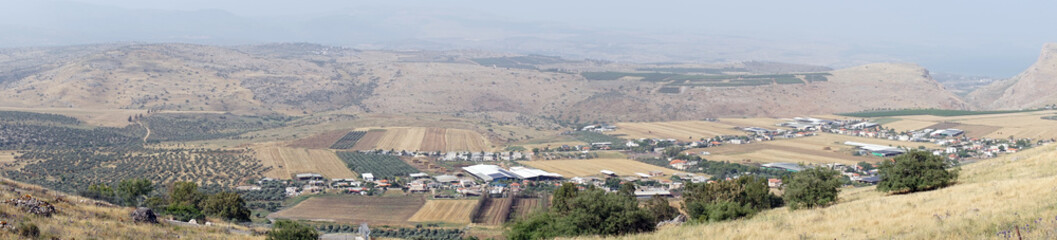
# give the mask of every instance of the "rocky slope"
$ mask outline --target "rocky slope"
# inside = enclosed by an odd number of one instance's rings
[[[646,81],[633,78],[614,80],[588,80],[577,72],[632,71],[642,68],[670,67],[662,65],[634,65],[597,61],[571,61],[541,57],[527,57],[517,60],[522,62],[504,67],[504,62],[482,63],[480,59],[505,55],[470,51],[436,52],[409,52],[365,51],[308,44],[277,44],[235,47],[220,47],[180,44],[149,44],[98,48],[93,53],[64,58],[43,68],[32,68],[0,83],[0,106],[21,107],[57,107],[119,109],[155,109],[189,111],[227,111],[239,113],[300,114],[327,111],[386,113],[440,113],[457,115],[483,112],[521,115],[524,121],[536,121],[540,118],[577,122],[604,121],[680,120],[724,116],[784,116],[855,111],[882,108],[966,108],[965,104],[929,77],[928,70],[912,64],[874,64],[829,71],[828,80],[786,84],[768,84],[734,87],[683,86],[673,93],[670,87],[673,81]],[[45,51],[0,51],[0,58],[17,59],[49,54]],[[753,74],[756,62],[721,65],[725,69],[741,69],[727,75]],[[771,67],[765,73],[781,72],[780,68]]]
[[[1023,72],[1012,78],[995,82],[985,87],[976,90],[968,95],[965,99],[980,109],[1018,109],[1042,107],[1048,105],[1057,104],[1057,43],[1049,43],[1044,45],[1041,53],[1036,63]]]

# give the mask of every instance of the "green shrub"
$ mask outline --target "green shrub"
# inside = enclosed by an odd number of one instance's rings
[[[684,208],[691,218],[698,221],[718,221],[734,219],[749,216],[763,210],[777,207],[782,205],[782,199],[771,193],[765,179],[752,176],[743,176],[733,180],[708,183],[688,183],[684,188]]]
[[[908,153],[894,158],[893,161],[885,161],[879,167],[879,172],[881,179],[877,186],[877,190],[885,192],[900,193],[908,193],[931,190],[948,186],[954,183],[958,176],[958,169],[948,169],[956,165],[941,156],[937,156],[925,151],[912,151]]]
[[[788,206],[792,209],[823,207],[836,202],[838,198],[839,187],[842,186],[840,173],[834,170],[821,168],[810,168],[793,174],[789,182],[785,183],[783,198]]]
[[[269,231],[267,235],[267,240],[315,240],[319,238],[319,233],[311,227],[300,223],[288,220],[279,220],[274,223],[272,230]]]
[[[18,231],[19,236],[27,238],[35,238],[39,237],[40,233],[40,230],[38,226],[33,223],[20,223],[17,228],[17,233]]]
[[[202,202],[201,206],[203,213],[211,216],[215,216],[226,220],[245,221],[249,221],[250,212],[247,208],[245,202],[238,193],[227,192],[223,192],[211,195]]]

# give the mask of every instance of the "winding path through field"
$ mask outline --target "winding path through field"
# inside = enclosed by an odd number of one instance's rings
[[[143,142],[145,142],[146,143],[148,139],[151,134],[151,131],[148,126],[139,121],[137,121],[137,125],[138,124],[146,129],[147,133],[146,134],[143,138]]]

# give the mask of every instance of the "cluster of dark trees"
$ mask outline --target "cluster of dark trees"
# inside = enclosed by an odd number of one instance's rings
[[[458,240],[463,239],[464,231],[460,229],[426,228],[417,225],[415,228],[374,228],[370,229],[370,235],[374,238],[420,239],[429,240]],[[325,233],[355,233],[359,231],[359,227],[355,226],[340,224],[336,225],[330,224],[325,225],[317,225],[316,230]]]
[[[114,128],[104,127],[86,129],[63,126],[45,125],[22,123],[0,123],[0,149],[9,150],[37,149],[48,148],[73,148],[96,147],[125,146],[134,146],[142,144],[143,129],[139,127]]]
[[[708,183],[687,183],[684,187],[683,194],[685,209],[691,219],[699,221],[720,221],[740,218],[752,215],[760,211],[782,206],[783,200],[771,192],[767,184],[767,179],[753,176],[743,176],[733,180]]]
[[[653,213],[671,213],[671,207],[667,205],[660,206],[656,204],[647,206],[664,208],[658,209],[641,208],[634,195],[634,185],[628,185],[613,193],[608,193],[604,190],[592,187],[582,190],[572,183],[565,183],[555,191],[549,211],[534,214],[513,224],[507,234],[508,239],[547,239],[562,236],[597,235],[620,235],[653,231],[660,218],[665,216],[657,216]]]
[[[187,221],[191,219],[204,220],[205,216],[212,216],[231,221],[249,221],[250,212],[241,196],[233,192],[221,192],[210,194],[203,192],[196,183],[188,182],[177,182],[168,187],[168,191],[163,194],[155,191],[155,185],[148,179],[127,179],[115,184],[94,184],[84,190],[77,192],[82,196],[126,206],[143,206],[151,208],[162,214],[168,214],[181,221]]]

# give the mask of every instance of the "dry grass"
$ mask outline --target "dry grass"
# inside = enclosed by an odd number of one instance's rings
[[[588,159],[586,160],[566,160],[526,161],[521,163],[532,167],[560,174],[567,178],[579,176],[592,176],[601,175],[600,170],[610,170],[622,176],[632,176],[636,173],[647,173],[650,171],[661,171],[668,175],[675,173],[683,173],[679,171],[644,163],[628,159]]]
[[[778,124],[789,121],[790,120],[786,120],[771,118],[722,118],[718,120],[718,122],[733,126],[744,127],[753,127],[774,128]]]
[[[877,192],[873,188],[847,189],[842,192],[840,202],[836,205],[821,209],[792,211],[786,208],[769,210],[751,218],[742,220],[666,228],[650,234],[626,236],[620,239],[690,239],[706,236],[716,239],[980,239],[997,238],[997,232],[1011,229],[1012,224],[1038,226],[1034,221],[1041,218],[1050,224],[1057,213],[1054,200],[1057,195],[1057,160],[1057,152],[1052,144],[1016,154],[963,166],[962,176],[957,185],[933,191],[902,195],[888,195]],[[1039,229],[1027,234],[1028,239],[1053,239],[1054,229]]]
[[[255,148],[256,157],[261,160],[264,165],[274,167],[264,176],[281,179],[291,179],[295,174],[304,173],[318,173],[327,178],[353,178],[357,175],[347,168],[345,163],[331,150],[317,149],[292,148],[288,147],[265,146],[263,147]]]
[[[388,149],[415,151],[422,150],[422,146],[421,145],[422,141],[425,137],[426,128],[388,128],[385,135],[376,143],[375,147],[379,149]]]
[[[123,127],[129,125],[128,118],[135,115],[142,114],[146,115],[146,110],[103,109],[71,108],[26,108],[4,107],[0,107],[0,111],[17,111],[43,113],[58,114],[76,118],[89,125],[111,127]]]
[[[677,121],[675,122],[656,122],[634,123],[616,123],[618,129],[612,133],[622,135],[626,138],[636,139],[641,138],[669,138],[679,140],[697,140],[701,138],[709,138],[721,135],[734,135],[743,134],[743,132],[734,128],[735,126],[719,122],[695,121]]]
[[[27,194],[50,203],[56,207],[57,213],[48,218],[25,213],[13,206],[6,204],[0,204],[0,214],[7,223],[16,226],[20,223],[32,223],[38,226],[41,232],[42,239],[53,237],[65,239],[263,239],[263,236],[256,236],[233,234],[228,233],[227,229],[232,228],[242,230],[251,230],[245,227],[221,222],[214,219],[208,219],[217,225],[209,226],[200,225],[196,227],[178,226],[164,222],[155,225],[133,223],[130,218],[131,208],[96,205],[96,201],[43,189],[37,186],[14,182],[3,178],[0,183],[3,190],[0,190],[0,199],[10,199]],[[4,230],[0,232],[0,239],[20,239],[14,232]],[[257,232],[265,229],[256,229]]]
[[[470,224],[472,215],[470,216],[478,201],[476,200],[428,200],[423,207],[416,212],[408,221],[415,222],[444,222],[466,224]]]
[[[295,206],[269,215],[270,218],[279,218],[305,220],[330,221],[358,224],[364,222],[374,225],[388,224],[393,225],[409,225],[408,220],[420,210],[426,201],[420,196],[394,196],[372,197],[349,195],[341,195],[339,196],[326,196],[316,197],[306,200]]]
[[[446,151],[485,151],[490,149],[488,141],[480,134],[473,131],[461,129],[448,129],[445,137],[447,142]]]
[[[305,148],[324,149],[328,149],[336,142],[347,134],[348,134],[349,130],[339,130],[335,131],[331,131],[322,133],[309,137],[293,141],[286,146],[292,147]]]

